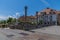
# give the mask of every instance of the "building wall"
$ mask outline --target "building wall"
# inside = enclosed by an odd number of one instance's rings
[[[42,15],[39,16],[39,20],[43,20],[43,24],[46,24],[49,25],[47,24],[54,25],[52,24],[56,25],[57,20],[57,16],[54,12],[50,13],[49,11],[47,15],[46,12],[41,12]]]
[[[57,24],[60,25],[60,14],[58,14],[57,19]]]

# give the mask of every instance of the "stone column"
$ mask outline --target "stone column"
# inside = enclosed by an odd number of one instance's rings
[[[27,21],[27,6],[25,6],[25,21]]]

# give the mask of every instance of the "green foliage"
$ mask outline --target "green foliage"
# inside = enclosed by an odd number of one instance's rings
[[[43,24],[43,20],[41,20],[40,19],[39,24]]]
[[[16,22],[16,18],[12,18],[10,16],[7,20],[7,24],[8,23]]]
[[[0,20],[0,24],[12,23],[16,22],[16,18],[13,18],[9,17],[8,19],[4,20]]]
[[[14,18],[13,17],[12,22],[16,22],[16,18]]]
[[[7,23],[11,23],[13,19],[9,17],[7,20]]]
[[[32,25],[36,25],[37,23],[36,22],[32,22]]]
[[[0,24],[6,24],[6,20],[0,20]]]
[[[0,27],[4,28],[8,26],[7,25],[12,23],[12,24],[16,22],[16,18],[13,18],[9,17],[8,19],[4,20],[0,20],[1,27],[0,25]]]

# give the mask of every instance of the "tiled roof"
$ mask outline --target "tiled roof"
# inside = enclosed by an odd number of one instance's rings
[[[33,18],[33,19],[37,17],[35,16],[27,16],[27,18]],[[24,18],[26,17],[23,16],[18,19]]]
[[[38,13],[38,15],[41,15],[41,12],[46,12],[46,14],[49,14],[49,12],[55,12],[56,14],[60,14],[60,11],[55,10],[50,8],[47,8],[43,10]]]
[[[57,11],[57,14],[60,14],[60,11]]]
[[[36,19],[36,16],[27,16],[26,20],[29,21],[29,19]],[[18,19],[18,20],[25,21],[25,17],[23,16]]]

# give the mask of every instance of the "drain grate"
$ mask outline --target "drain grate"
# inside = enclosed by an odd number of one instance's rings
[[[45,40],[43,38],[39,38],[38,40]]]
[[[8,38],[15,36],[13,35],[7,35]]]
[[[28,31],[34,33],[36,32],[34,31]]]
[[[26,33],[18,33],[24,35],[25,36],[30,35]]]

